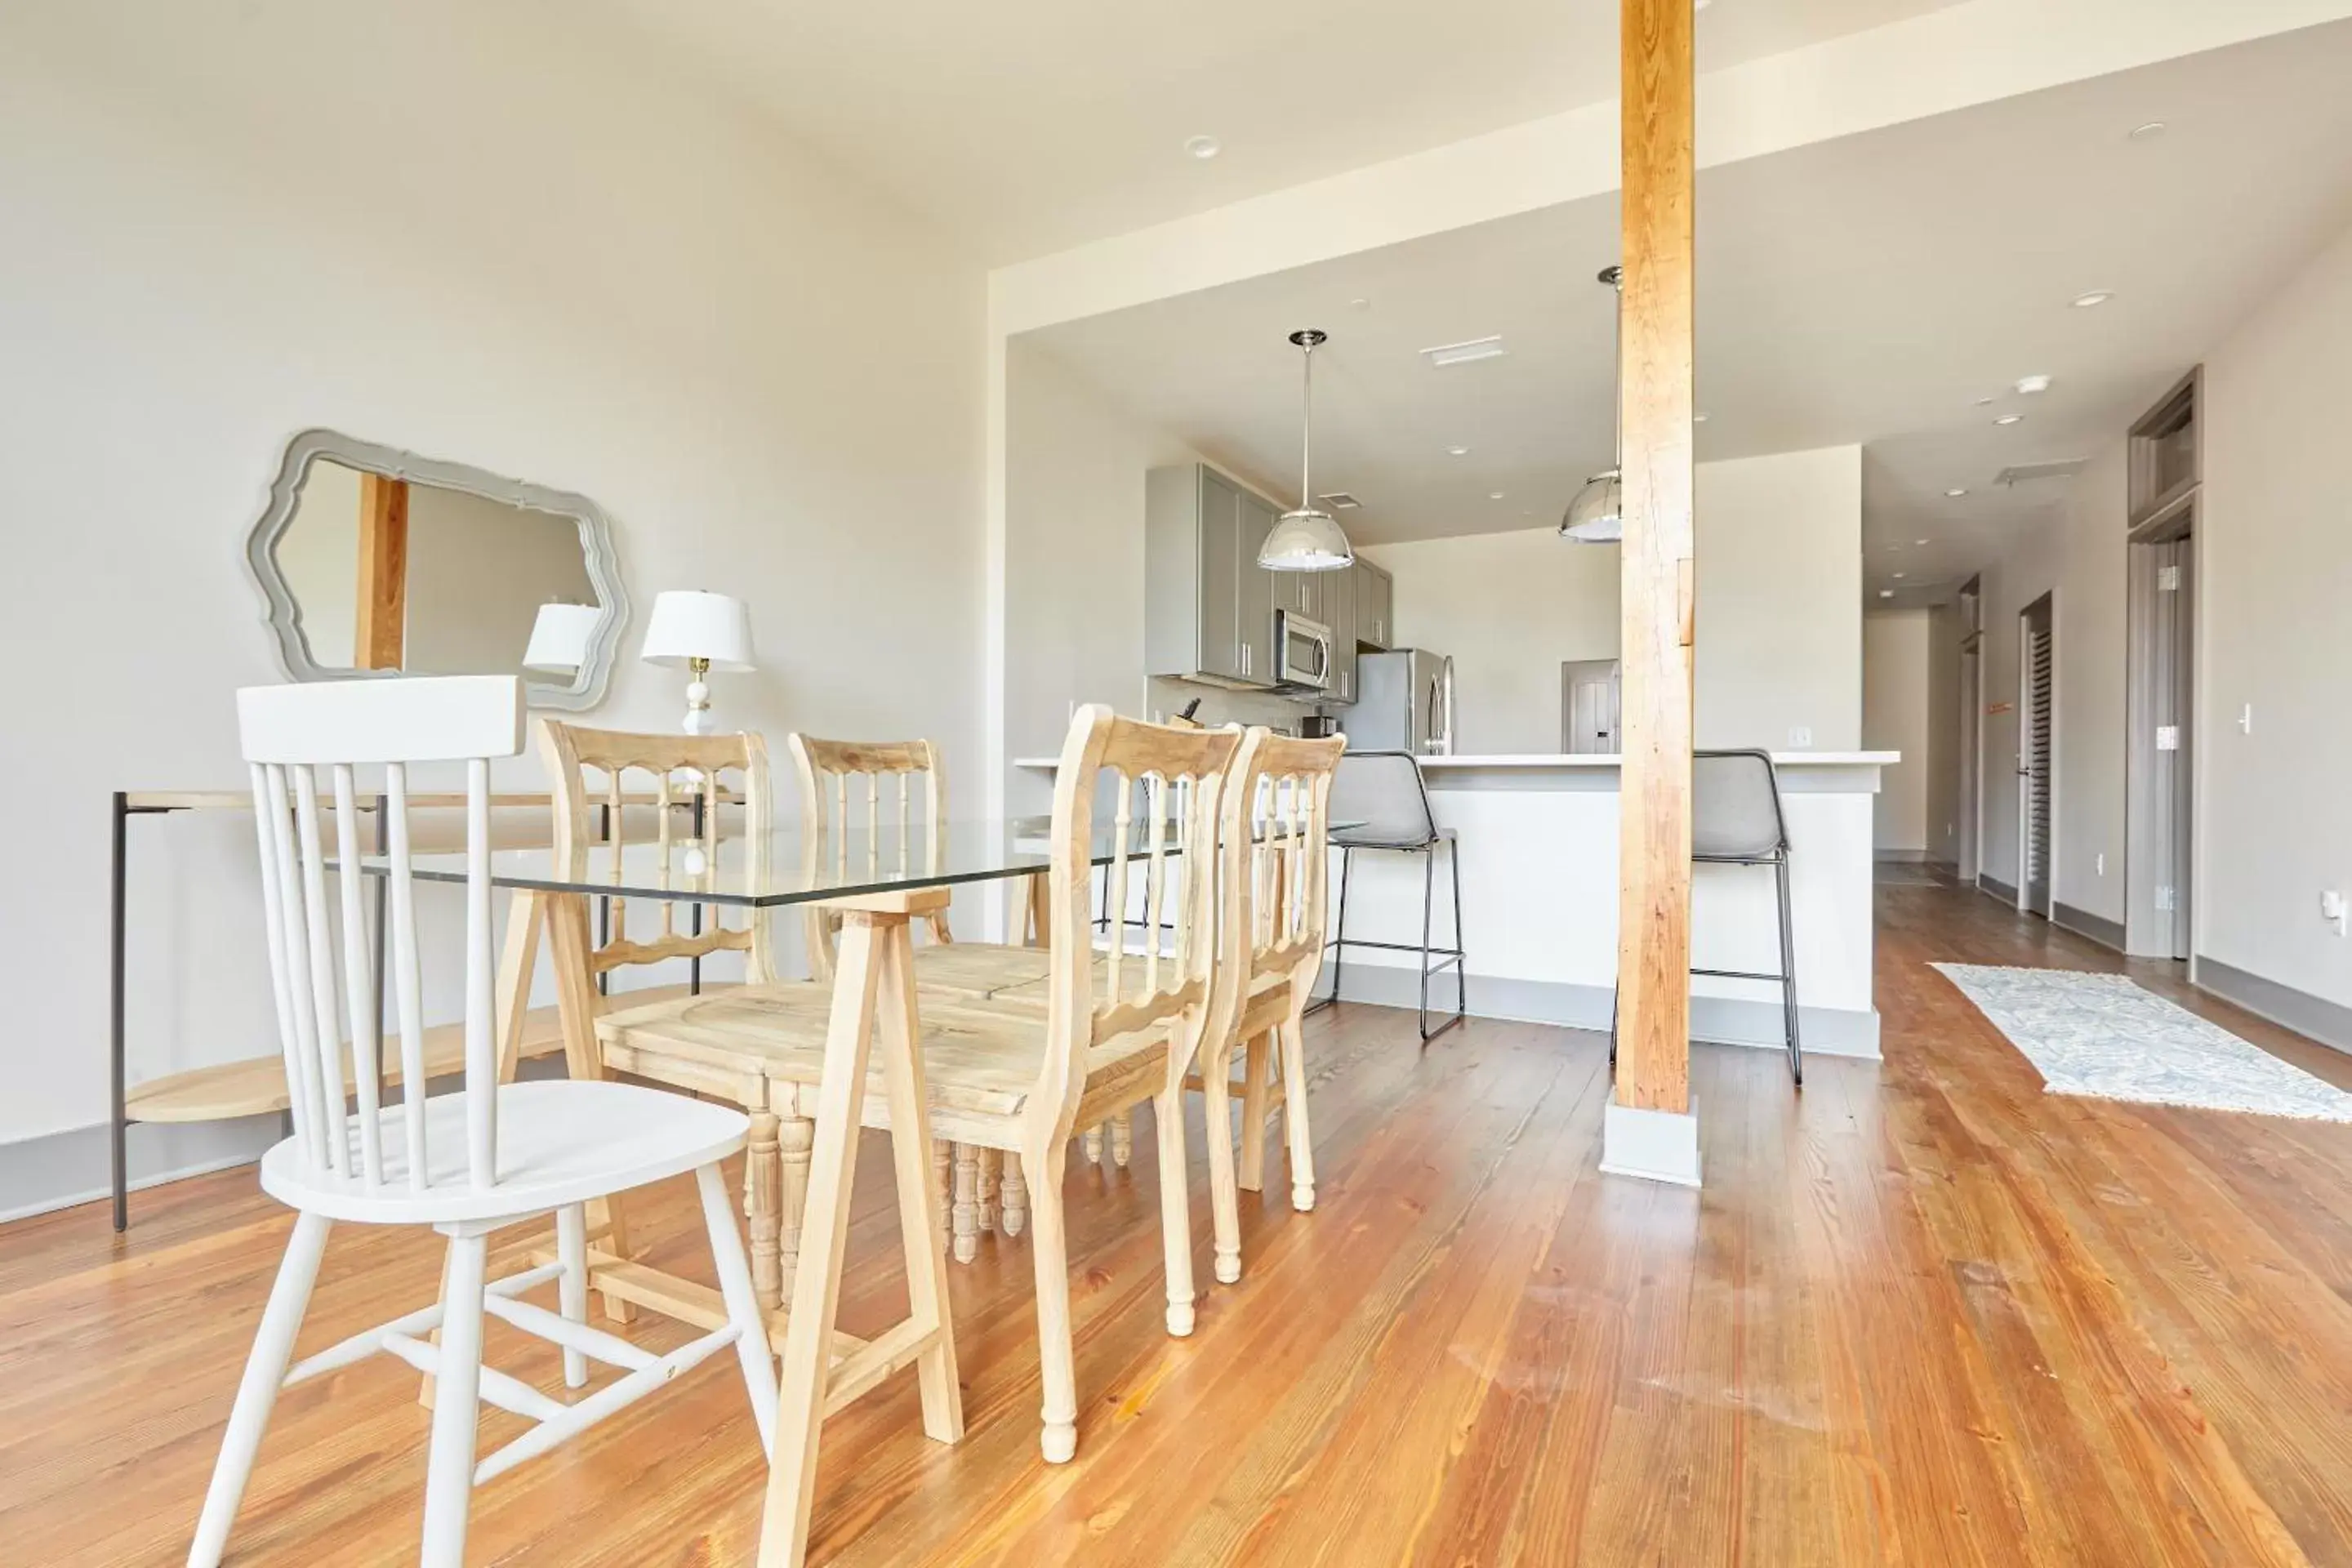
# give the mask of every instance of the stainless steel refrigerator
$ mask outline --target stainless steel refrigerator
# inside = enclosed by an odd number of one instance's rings
[[[1451,754],[1454,742],[1454,676],[1451,658],[1423,649],[1403,649],[1360,655],[1358,661],[1358,700],[1345,710],[1341,722],[1352,751],[1402,751],[1423,755]]]

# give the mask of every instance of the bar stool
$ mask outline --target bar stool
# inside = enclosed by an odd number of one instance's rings
[[[1347,752],[1339,759],[1331,787],[1329,819],[1356,825],[1329,834],[1329,843],[1341,851],[1341,870],[1337,913],[1326,949],[1332,954],[1333,990],[1307,1009],[1315,1011],[1339,999],[1345,947],[1353,946],[1420,954],[1418,1025],[1423,1044],[1466,1019],[1466,982],[1464,967],[1458,848],[1454,830],[1435,825],[1418,760],[1410,752]],[[1424,879],[1422,940],[1418,945],[1346,937],[1345,923],[1351,858],[1357,849],[1423,856]],[[1454,905],[1453,946],[1441,948],[1432,943],[1436,852],[1442,844],[1451,868]],[[1457,978],[1456,1011],[1433,1031],[1429,1025],[1430,978],[1450,966]]]
[[[1790,875],[1790,844],[1775,768],[1769,752],[1759,750],[1725,750],[1693,753],[1693,862],[1773,867],[1776,876],[1780,968],[1777,973],[1692,968],[1692,975],[1779,983],[1782,993],[1786,1047],[1795,1084],[1801,1088],[1802,1066],[1794,963]],[[1617,1059],[1616,1007],[1613,996],[1609,1055],[1612,1068]]]

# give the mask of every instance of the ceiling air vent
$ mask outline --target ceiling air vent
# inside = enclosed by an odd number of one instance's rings
[[[1317,497],[1326,507],[1334,510],[1359,509],[1361,504],[1359,499],[1347,492],[1332,492]]]
[[[2077,458],[2009,467],[2000,471],[1993,481],[1998,485],[2008,488],[2038,481],[2068,479],[2083,472],[2088,466],[2089,458]]]
[[[1464,342],[1423,349],[1420,353],[1432,367],[1441,367],[1503,356],[1507,352],[1501,335],[1494,335]]]

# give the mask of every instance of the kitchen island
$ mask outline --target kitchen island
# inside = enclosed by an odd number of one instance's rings
[[[1423,757],[1434,818],[1458,834],[1470,1014],[1476,1016],[1537,1021],[1605,1031],[1610,1020],[1616,963],[1619,759],[1612,755],[1508,754]],[[1872,993],[1873,811],[1881,769],[1899,760],[1897,752],[1776,752],[1775,757],[1791,841],[1791,888],[1803,1045],[1809,1053],[1877,1058],[1879,1024]],[[1693,962],[1710,968],[1772,971],[1779,967],[1772,872],[1767,868],[1708,864],[1693,868]],[[1412,856],[1357,851],[1348,895],[1350,938],[1419,942],[1423,867]],[[1691,1016],[1695,1039],[1779,1048],[1783,1036],[1777,984],[1696,977]],[[1416,999],[1415,955],[1351,948],[1343,967],[1345,998],[1410,1007]],[[1450,915],[1445,867],[1439,866],[1435,939],[1444,945]],[[1432,1010],[1452,1005],[1450,975],[1433,981]],[[1034,774],[1052,773],[1054,759],[1026,758],[1014,765]]]

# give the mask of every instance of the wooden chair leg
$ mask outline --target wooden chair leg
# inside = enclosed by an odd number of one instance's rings
[[[504,942],[496,976],[495,1018],[498,1034],[498,1079],[501,1084],[514,1081],[518,1072],[521,1042],[541,936],[543,893],[519,889],[510,895]],[[425,1086],[415,1086],[413,1092],[423,1095]],[[413,1091],[404,1085],[404,1096]]]
[[[257,1331],[222,1442],[188,1558],[190,1568],[217,1568],[291,1356],[293,1346],[309,1302],[331,1225],[323,1216],[299,1214]]]
[[[1041,1365],[1042,1407],[1041,1451],[1047,1463],[1063,1464],[1073,1458],[1076,1443],[1075,1373],[1063,1193],[1065,1147],[1057,1142],[1050,1147],[1025,1151],[1022,1159],[1030,1191],[1033,1264],[1035,1280]]]
[[[438,1390],[431,1431],[420,1563],[426,1568],[463,1568],[477,1456],[478,1409],[487,1259],[487,1236],[475,1234],[450,1237],[437,1374]]]
[[[1190,1228],[1189,1173],[1185,1144],[1182,1084],[1179,1081],[1154,1097],[1167,1297],[1166,1322],[1169,1334],[1182,1338],[1192,1334],[1195,1321],[1195,1290],[1192,1268],[1192,1239]],[[1119,1124],[1127,1124],[1133,1111],[1123,1113]]]
[[[744,1207],[750,1247],[750,1264],[757,1297],[762,1307],[772,1310],[782,1302],[782,1289],[781,1230],[782,1222],[781,1121],[774,1111],[761,1109],[751,1113],[745,1161]]]
[[[1231,1051],[1227,1051],[1204,1063],[1201,1076],[1210,1175],[1214,1277],[1220,1283],[1232,1284],[1242,1279],[1238,1214],[1238,1192],[1229,1078]]]
[[[1027,1210],[1026,1188],[1019,1153],[1005,1150],[1002,1153],[1001,1205],[1000,1210],[1003,1233],[1008,1238],[1019,1237],[1026,1226]]]
[[[953,1168],[954,1148],[950,1141],[934,1138],[932,1145],[933,1180],[939,1211],[944,1215],[950,1212],[953,1198]]]
[[[952,1237],[953,1255],[959,1263],[970,1263],[976,1258],[979,1176],[977,1157],[972,1145],[960,1143],[955,1146]]]
[[[1276,1033],[1282,1054],[1284,1127],[1286,1137],[1292,1188],[1292,1207],[1302,1214],[1312,1210],[1315,1204],[1315,1178],[1307,1105],[1307,1079],[1303,1051],[1303,1028],[1297,1016]]]
[[[916,1026],[918,1006],[910,931],[903,925],[891,929],[882,961],[879,1025],[892,1131],[891,1141],[910,1318],[918,1333],[936,1330],[936,1340],[917,1356],[917,1372],[926,1434],[938,1442],[960,1442],[964,1426],[947,1280],[940,1255],[940,1215],[924,1182],[927,1093]]]
[[[1269,1036],[1263,1034],[1251,1038],[1244,1045],[1244,1071],[1242,1099],[1242,1129],[1236,1183],[1241,1190],[1262,1192],[1269,1091],[1268,1079],[1271,1043]]]
[[[780,1121],[780,1173],[778,1201],[781,1215],[779,1248],[779,1300],[789,1300],[793,1289],[803,1242],[804,1214],[807,1201],[814,1124],[806,1118],[788,1117]]]
[[[1132,1160],[1134,1109],[1130,1108],[1112,1117],[1109,1125],[1111,1156],[1114,1163],[1119,1169],[1129,1168]]]
[[[978,1211],[977,1216],[978,1229],[984,1235],[997,1232],[999,1219],[1000,1155],[998,1151],[982,1146],[977,1150]]]
[[[1086,1130],[1081,1142],[1086,1163],[1100,1165],[1103,1160],[1105,1143],[1103,1125],[1097,1124]]]

